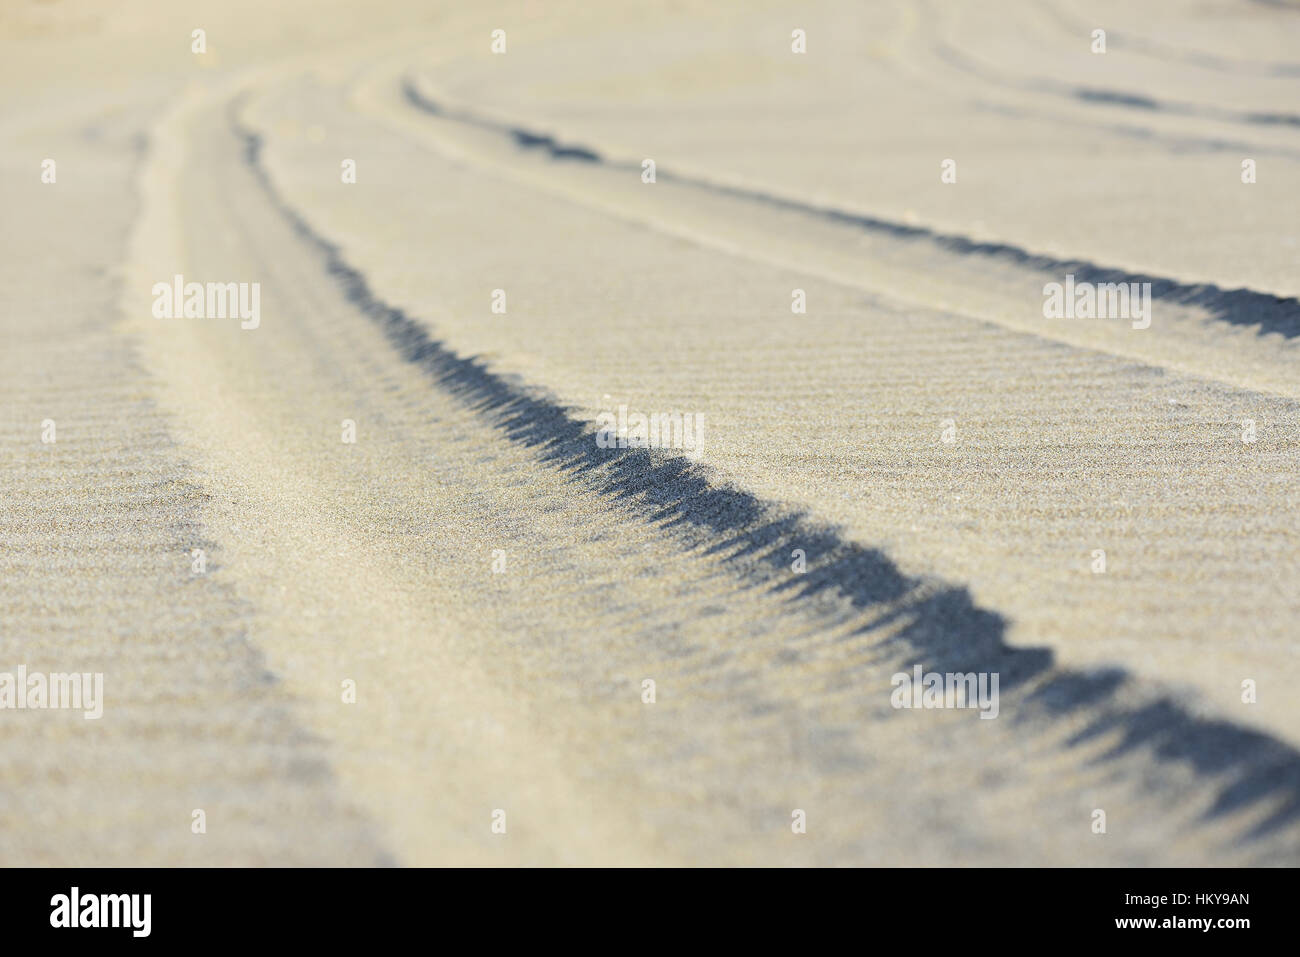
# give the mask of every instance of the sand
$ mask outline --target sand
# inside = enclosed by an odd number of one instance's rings
[[[270,10],[244,2],[101,9],[86,2],[12,7],[1,20],[4,508],[0,539],[0,669],[103,671],[105,715],[0,709],[0,861],[10,864],[796,865],[1293,864],[1300,858],[1300,729],[1295,484],[1300,404],[1296,105],[1298,11],[1266,4],[998,4],[980,13],[942,4],[601,6],[287,3]],[[1151,320],[1045,318],[1043,287],[1066,278],[1152,283]],[[892,706],[894,675],[922,671],[999,675],[998,714]],[[596,422],[619,409],[703,416],[700,448],[601,449]],[[157,318],[154,284],[259,283],[256,329],[234,317]],[[1089,52],[1093,25],[1108,28],[1107,53]],[[793,28],[807,30],[808,53],[790,53]],[[58,159],[57,183],[39,181],[45,157]],[[194,28],[207,29],[207,53],[189,52]]]

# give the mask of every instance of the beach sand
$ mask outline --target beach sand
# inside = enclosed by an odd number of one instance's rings
[[[784,865],[1235,865],[1300,863],[1300,589],[1295,493],[1300,444],[1300,8],[1268,3],[678,4],[135,3],[58,2],[0,10],[1,461],[0,671],[103,673],[105,713],[0,709],[0,863],[17,864]],[[1044,287],[1070,283],[1150,283],[1149,319],[1047,317]],[[997,675],[997,709],[895,707],[895,675],[921,673]],[[182,282],[258,284],[258,317],[158,317],[156,286]],[[602,448],[597,429],[621,412],[694,416],[701,441],[660,448]]]

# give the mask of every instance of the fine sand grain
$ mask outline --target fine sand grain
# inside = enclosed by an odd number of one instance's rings
[[[1300,443],[1300,61],[1300,12],[1265,4],[941,4],[677,5],[236,3],[21,5],[0,11],[3,512],[0,521],[0,670],[103,672],[105,715],[0,709],[0,864],[543,864],[1235,865],[1300,863],[1300,591],[1295,492]],[[1070,274],[1080,281],[1152,283],[1152,321],[1044,318],[1043,287]],[[998,715],[892,707],[891,678],[922,670],[999,675]],[[701,448],[600,448],[597,419],[618,409],[703,416]],[[258,283],[260,319],[155,317],[155,283]],[[1112,26],[1105,56],[1088,52],[1093,22]],[[792,28],[807,30],[808,53],[790,53]],[[57,159],[57,183],[40,182],[43,159]],[[1242,159],[1257,160],[1258,182],[1241,182]]]

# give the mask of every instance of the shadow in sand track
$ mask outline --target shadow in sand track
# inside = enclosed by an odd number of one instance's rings
[[[459,111],[449,111],[430,101],[421,98],[418,103],[425,111],[443,118],[472,124],[512,138],[520,149],[538,149],[548,153],[551,158],[561,160],[573,160],[610,165],[606,159],[595,151],[585,147],[564,145],[552,137]],[[419,97],[409,86],[407,90],[408,98]]]
[[[982,65],[950,45],[940,44],[934,49],[939,57],[956,68],[996,85],[1032,93],[1044,93],[1088,103],[1134,109],[1171,115],[1194,117],[1229,123],[1270,126],[1300,126],[1300,115],[1291,113],[1244,111],[1208,105],[1162,100],[1139,93],[1117,90],[1076,86],[1043,76],[1012,76]]]
[[[975,604],[965,588],[904,574],[882,551],[850,541],[834,529],[747,492],[717,484],[707,469],[680,455],[649,449],[601,449],[596,445],[594,425],[574,418],[562,404],[493,373],[478,359],[461,356],[430,336],[424,325],[378,298],[361,272],[343,260],[338,247],[317,233],[280,195],[260,159],[262,140],[235,120],[246,161],[269,200],[310,248],[350,302],[379,326],[400,355],[485,418],[511,441],[534,450],[541,460],[597,494],[620,500],[629,517],[677,530],[690,546],[710,551],[747,586],[784,593],[810,615],[824,614],[813,598],[827,593],[842,596],[865,616],[853,640],[879,643],[904,669],[920,663],[929,671],[999,673],[1002,712],[1012,720],[1039,728],[1052,723],[1076,728],[1075,745],[1108,733],[1117,740],[1104,759],[1114,761],[1142,747],[1145,761],[1182,763],[1203,774],[1217,797],[1209,817],[1270,801],[1271,811],[1251,834],[1260,837],[1300,818],[1300,753],[1268,735],[1192,715],[1178,703],[1151,692],[1142,697],[1139,682],[1121,668],[1084,674],[1057,668],[1051,650],[1007,646],[1005,618]],[[805,550],[807,573],[793,577],[787,562],[793,548]],[[897,626],[890,639],[879,637],[886,624]],[[1123,701],[1136,697],[1148,703],[1136,707]]]
[[[656,178],[790,212],[800,213],[904,241],[924,242],[958,256],[990,258],[1057,278],[1072,273],[1078,283],[1150,283],[1152,300],[1204,309],[1213,319],[1231,324],[1256,327],[1259,334],[1278,334],[1290,340],[1300,335],[1300,300],[1243,288],[1227,289],[1213,283],[1186,283],[1097,264],[1083,259],[1064,259],[1032,252],[1013,244],[979,241],[963,236],[805,202],[754,189],[732,186],[675,173],[659,166]],[[616,169],[640,169],[639,165],[612,161],[590,147],[560,144],[548,135],[502,123],[461,110],[448,110],[429,98],[410,79],[403,82],[403,93],[410,103],[430,115],[507,135],[523,148],[543,147],[555,158],[574,158]]]
[[[1289,77],[1300,76],[1300,63],[1275,62],[1233,59],[1202,50],[1190,49],[1142,35],[1122,33],[1108,28],[1107,41],[1112,50],[1129,50],[1172,63],[1181,63],[1234,75],[1273,76]],[[1063,7],[1055,3],[1044,3],[1039,6],[1039,10],[1048,14],[1059,24],[1070,38],[1090,35],[1093,24],[1087,20],[1077,19],[1067,13]],[[1300,5],[1294,0],[1251,0],[1259,5],[1300,14]]]

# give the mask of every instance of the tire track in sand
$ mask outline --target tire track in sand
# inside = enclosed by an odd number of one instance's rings
[[[531,685],[537,715],[566,729],[568,745],[609,734],[618,744],[578,750],[636,757],[635,772],[590,766],[574,773],[612,781],[630,774],[642,799],[624,793],[622,806],[643,809],[672,754],[697,752],[694,768],[713,800],[727,806],[746,793],[756,806],[742,804],[740,817],[774,838],[786,816],[771,798],[771,758],[754,761],[785,736],[775,728],[804,727],[807,737],[775,766],[795,767],[836,811],[825,815],[836,840],[817,846],[824,859],[927,860],[937,845],[907,826],[905,807],[930,807],[928,827],[942,821],[943,844],[1018,857],[1001,811],[974,812],[964,804],[966,774],[978,775],[1012,806],[1042,824],[1042,840],[1025,854],[1086,853],[1087,840],[1072,841],[1059,813],[1082,794],[1113,786],[1155,841],[1120,851],[1129,860],[1204,859],[1206,835],[1220,833],[1215,854],[1230,854],[1227,834],[1269,835],[1269,856],[1291,854],[1296,812],[1297,755],[1275,739],[1193,714],[1117,670],[1087,674],[1059,670],[1049,651],[1006,647],[999,616],[974,606],[960,588],[904,576],[882,553],[856,545],[810,519],[725,487],[680,460],[642,451],[606,455],[595,450],[587,427],[547,400],[444,348],[415,321],[377,299],[364,278],[280,199],[261,171],[261,184],[318,265],[338,281],[354,308],[375,322],[392,347],[478,416],[486,415],[514,446],[549,465],[561,497],[585,488],[577,513],[615,521],[604,537],[639,536],[638,550],[696,569],[683,587],[709,582],[722,606],[706,616],[689,603],[666,631],[706,638],[712,651],[691,647],[685,679],[728,690],[725,702],[709,692],[677,703],[690,716],[651,749],[619,719],[591,720],[593,703],[555,697],[546,680]],[[978,723],[944,722],[926,732],[900,724],[883,702],[891,670],[913,662],[938,670],[999,670],[1003,675],[1005,721],[991,734]],[[536,640],[548,617],[530,611],[521,622],[479,622],[476,644],[501,649],[498,660],[520,659],[520,641]],[[628,654],[606,631],[566,668],[562,685],[591,680]],[[700,837],[726,820],[706,801],[658,809],[651,819]],[[565,536],[542,536],[525,547],[553,582],[571,573],[547,556]],[[909,760],[918,753],[954,772],[951,780],[907,780]],[[811,542],[814,562],[803,580],[784,574],[791,544]],[[471,602],[488,575],[463,563],[456,577],[458,600]],[[761,860],[780,860],[787,850],[755,846],[752,832],[743,850]],[[651,581],[656,595],[669,584],[645,567],[615,580]],[[525,464],[525,482],[535,490],[555,482]],[[635,619],[655,622],[663,607],[636,603]],[[665,637],[652,623],[631,660],[645,660],[644,642]],[[259,140],[246,133],[244,147],[255,164]],[[587,570],[624,560],[600,553]],[[1248,843],[1236,849],[1257,859],[1264,845]],[[625,596],[613,609],[624,623],[630,610]],[[729,833],[731,852],[740,854],[739,829]],[[726,635],[746,634],[743,653]],[[347,354],[375,355],[375,342]],[[268,223],[248,235],[270,234]]]

